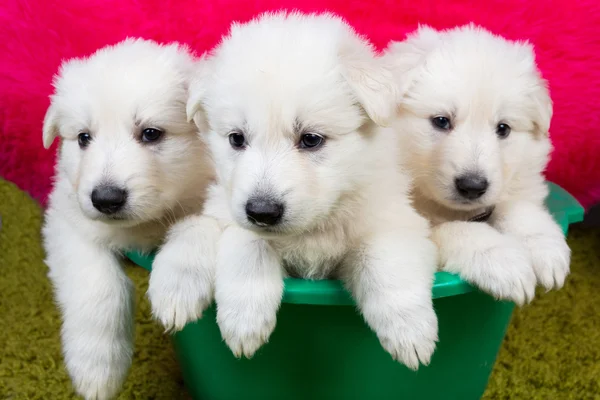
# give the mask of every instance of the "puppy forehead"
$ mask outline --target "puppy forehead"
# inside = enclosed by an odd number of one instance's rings
[[[427,60],[422,72],[417,79],[409,102],[418,107],[459,115],[476,112],[483,118],[502,118],[509,114],[518,116],[525,113],[524,107],[528,102],[529,93],[539,82],[534,69],[524,65],[512,47],[506,46],[508,51],[500,52],[496,49],[475,46],[463,48],[451,45],[435,52]]]
[[[119,119],[149,116],[159,113],[169,113],[178,108],[184,109],[187,93],[186,85],[188,72],[193,62],[188,53],[174,46],[164,47],[145,41],[126,41],[113,47],[102,49],[86,59],[75,59],[65,63],[54,82],[55,90],[53,101],[57,102],[63,114],[67,114],[72,118],[85,115],[87,119],[98,118]]]
[[[323,21],[298,23],[293,21],[287,25],[260,24],[241,27],[231,33],[214,53],[213,61],[214,77],[207,84],[207,102],[216,110],[215,114],[264,129],[278,125],[290,130],[295,123],[329,126],[341,132],[355,129],[362,120],[362,114],[343,76],[339,58],[340,32],[323,32],[338,29],[337,24],[328,24]]]
[[[235,129],[240,129],[253,136],[267,134],[294,136],[305,129],[328,135],[343,135],[356,130],[364,123],[365,117],[360,107],[355,103],[354,98],[338,85],[318,84],[286,89],[275,82],[270,85],[256,85],[255,81],[244,82],[223,86],[213,98],[209,113],[209,117],[214,128],[219,134],[225,134]]]
[[[83,66],[80,68],[71,70],[56,82],[56,94],[60,97],[69,99],[76,104],[84,98],[101,101],[105,101],[109,99],[114,109],[129,108],[133,105],[147,103],[152,104],[169,103],[175,101],[185,102],[185,88],[180,78],[168,71],[144,67],[130,66],[126,68],[113,68],[109,66],[107,70],[103,70],[94,65]]]
[[[257,43],[253,45],[243,40],[237,40],[232,43],[226,42],[226,46],[218,53],[215,59],[215,66],[216,74],[214,84],[218,89],[223,88],[248,96],[258,96],[262,92],[268,92],[270,98],[277,100],[284,100],[294,95],[316,90],[322,87],[321,93],[339,91],[343,91],[341,83],[343,82],[341,71],[335,50],[329,51],[332,46],[308,46],[308,43],[288,43],[272,40]]]

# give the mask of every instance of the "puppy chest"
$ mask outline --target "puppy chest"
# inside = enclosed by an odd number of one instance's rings
[[[343,260],[347,252],[347,247],[345,243],[328,241],[308,240],[305,241],[299,240],[285,243],[274,243],[273,247],[279,254],[284,268],[290,276],[309,279],[323,279],[330,278],[336,268]]]

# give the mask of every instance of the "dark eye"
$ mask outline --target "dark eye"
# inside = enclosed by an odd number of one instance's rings
[[[241,150],[245,147],[246,143],[245,136],[240,132],[236,131],[229,133],[229,140],[230,144],[233,148],[237,150]]]
[[[92,139],[91,135],[90,134],[86,132],[81,132],[83,133],[79,133],[78,138],[78,143],[80,148],[83,149],[87,147],[90,143]]]
[[[158,140],[162,137],[163,133],[164,132],[160,130],[155,128],[147,128],[142,131],[142,133],[141,138],[142,142],[154,142]]]
[[[321,146],[325,141],[324,137],[319,135],[310,133],[302,134],[300,139],[299,146],[302,149],[315,149]]]
[[[441,130],[448,131],[452,129],[451,123],[449,118],[442,116],[436,116],[431,119],[431,122],[433,126],[437,129]]]
[[[503,139],[509,136],[509,135],[511,131],[511,127],[508,125],[503,123],[499,123],[496,128],[496,132],[499,138]]]

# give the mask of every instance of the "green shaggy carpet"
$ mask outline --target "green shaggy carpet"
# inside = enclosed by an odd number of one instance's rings
[[[484,398],[488,400],[497,399],[600,399],[600,230],[571,229],[569,243],[573,251],[572,274],[563,290],[540,295],[533,304],[516,312]],[[24,399],[57,400],[75,398],[62,362],[59,339],[59,315],[53,301],[40,241],[41,209],[33,200],[10,183],[0,180],[0,399],[20,400]],[[140,268],[128,268],[129,274],[136,284],[137,294],[136,335],[134,362],[120,399],[159,399],[174,400],[187,398],[171,345],[159,326],[152,321],[148,303],[144,296],[147,288],[147,273]]]

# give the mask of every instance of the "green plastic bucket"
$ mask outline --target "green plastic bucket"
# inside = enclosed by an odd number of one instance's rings
[[[354,307],[353,301],[338,281],[310,281],[286,279],[282,306],[279,311],[276,328],[269,340],[252,359],[236,359],[222,340],[216,320],[214,307],[206,311],[202,319],[188,325],[174,336],[173,341],[188,390],[195,400],[321,400],[378,399],[460,400],[479,399],[485,389],[514,308],[513,303],[496,301],[491,297],[478,291],[454,275],[438,271],[433,289],[434,306],[439,319],[439,342],[430,365],[415,372],[396,362],[384,351],[374,333],[370,330]],[[582,221],[584,210],[573,197],[556,185],[551,184],[547,205],[566,235],[569,224]],[[150,270],[153,258],[133,253],[127,256],[140,266]]]

